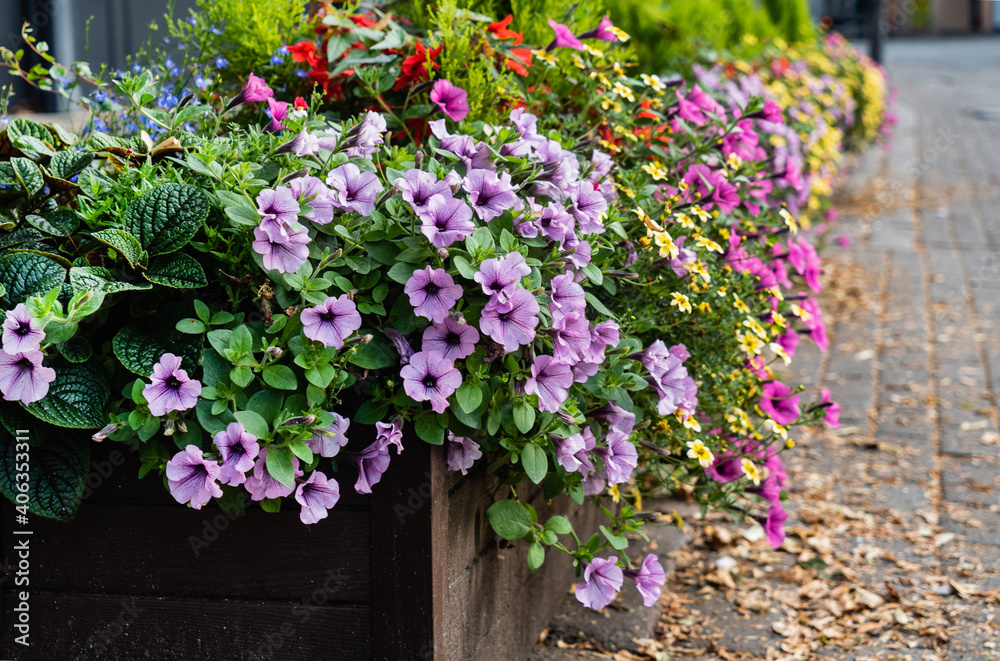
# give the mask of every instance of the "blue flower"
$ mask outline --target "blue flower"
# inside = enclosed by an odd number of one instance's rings
[[[309,76],[309,72],[308,72],[304,70],[296,70],[296,75],[301,78],[305,78]]]
[[[201,74],[196,74],[194,80],[194,85],[200,89],[205,89],[211,84],[211,80],[200,75]]]
[[[214,60],[215,67],[218,69],[222,69],[229,66],[229,62],[224,58],[220,55],[215,57]]]
[[[134,63],[131,68],[134,73],[139,73],[142,71],[142,67],[138,63]]]
[[[165,69],[170,69],[175,67],[175,63],[172,58],[168,56],[164,59],[163,65]]]
[[[188,17],[187,21],[190,25],[195,26],[197,26],[197,23],[196,18],[194,14],[192,14]]]
[[[108,99],[107,93],[102,90],[95,90],[91,95],[92,100],[98,103],[102,103]]]
[[[169,74],[173,77],[177,77],[180,75],[181,71],[179,67],[175,66],[171,68],[170,67]]]
[[[220,36],[222,35],[222,32],[220,28],[216,26],[212,26],[209,31],[210,32],[215,35]]]
[[[93,119],[93,129],[96,131],[106,133],[110,130],[107,125],[102,119],[98,117]]]
[[[128,133],[135,133],[139,131],[139,126],[134,122],[130,122],[124,125],[124,130]]]
[[[157,103],[158,106],[164,109],[168,109],[178,104],[178,98],[174,95],[167,92],[163,92],[159,99]]]

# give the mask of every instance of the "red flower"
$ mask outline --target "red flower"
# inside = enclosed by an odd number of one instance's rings
[[[317,48],[316,43],[305,41],[287,47],[295,62],[308,62],[309,65],[315,68],[322,58],[317,53]]]
[[[507,28],[512,20],[512,14],[508,14],[508,16],[502,20],[491,24],[487,26],[487,31],[492,34],[498,39],[503,40],[511,38],[515,38],[514,46],[521,45],[523,38],[522,32],[516,32]]]
[[[528,76],[527,67],[531,66],[532,62],[532,51],[527,48],[511,48],[510,53],[511,57],[507,59],[506,66],[522,76]]]
[[[432,70],[441,68],[433,59],[442,51],[443,45],[429,51],[421,42],[417,42],[415,48],[416,53],[404,59],[401,65],[401,74],[397,79],[393,90],[398,90],[417,80],[429,81],[428,64]]]
[[[307,109],[308,105],[304,98],[300,96],[296,96],[294,100],[294,108],[299,109]]]
[[[350,15],[347,17],[357,25],[357,26],[365,28],[375,25],[376,21],[373,17],[375,15],[371,12],[361,15]]]

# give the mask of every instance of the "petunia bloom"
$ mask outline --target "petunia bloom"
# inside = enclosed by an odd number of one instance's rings
[[[370,159],[374,153],[377,146],[384,144],[383,134],[387,132],[387,125],[384,117],[378,113],[369,110],[360,123],[351,128],[345,135],[344,147],[347,151],[349,157]]]
[[[462,286],[456,285],[451,276],[443,269],[433,269],[430,265],[423,269],[415,270],[404,287],[404,291],[407,295],[416,315],[429,319],[433,322],[439,323],[445,320],[463,294]]]
[[[468,114],[470,110],[467,100],[467,92],[445,79],[439,79],[434,84],[430,96],[430,100],[439,107],[444,114],[456,122],[462,121]]]
[[[213,498],[217,498],[223,495],[222,489],[217,482],[221,469],[216,461],[205,459],[202,450],[194,445],[188,445],[184,450],[177,453],[166,465],[166,475],[170,494],[180,503],[189,503],[193,509],[199,510]]]
[[[44,356],[41,351],[19,352],[11,354],[0,350],[0,391],[6,401],[18,401],[24,404],[29,404],[40,400],[48,393],[49,385],[56,379],[56,372],[51,368],[42,365]]]
[[[334,421],[326,428],[325,433],[317,433],[305,443],[315,454],[328,458],[336,456],[343,447],[347,445],[348,441],[346,433],[351,421],[335,412],[331,412]]]
[[[595,454],[604,460],[605,468],[605,473],[610,484],[622,484],[628,481],[637,465],[638,453],[635,446],[629,439],[630,435],[619,430],[612,428],[606,436],[607,447],[595,449]]]
[[[256,198],[258,215],[262,218],[259,226],[263,229],[284,231],[283,226],[290,225],[297,221],[300,207],[293,190],[285,187],[279,187],[275,189],[263,189]]]
[[[273,91],[262,78],[256,76],[251,72],[242,91],[228,103],[226,109],[229,110],[245,102],[260,102],[265,101],[273,97]]]
[[[606,15],[602,18],[597,27],[580,34],[578,39],[595,39],[613,43],[619,41],[618,37],[612,29],[615,27],[610,17]]]
[[[583,44],[566,25],[558,23],[552,19],[548,19],[548,24],[554,31],[554,39],[546,48],[547,52],[559,47],[565,47],[580,51],[586,50]]]
[[[481,285],[484,293],[491,296],[491,303],[505,304],[510,300],[520,279],[529,276],[531,271],[523,255],[517,252],[512,252],[500,258],[491,258],[483,261],[478,272],[474,276],[474,280]]]
[[[261,256],[264,268],[282,273],[293,273],[306,263],[308,259],[310,238],[306,229],[302,228],[294,232],[287,232],[284,238],[280,232],[257,227],[253,230],[255,239],[252,244],[252,249]]]
[[[452,197],[451,188],[447,181],[440,180],[432,173],[414,168],[407,171],[395,181],[395,185],[399,190],[402,197],[422,220],[428,216],[428,205],[433,196],[441,196],[446,199]]]
[[[362,320],[355,303],[344,294],[338,297],[329,297],[322,303],[316,306],[304,309],[301,314],[304,335],[308,338],[323,343],[326,347],[342,348],[346,340],[350,335],[361,327]]]
[[[475,462],[483,456],[479,444],[470,438],[457,436],[449,430],[447,433],[448,444],[447,451],[447,462],[448,470],[453,471],[461,471],[462,475],[466,475]]]
[[[271,449],[265,446],[260,452],[255,462],[252,474],[243,485],[250,494],[253,501],[260,501],[264,499],[284,498],[293,493],[295,487],[289,487],[272,477],[267,469],[266,462],[267,455]],[[299,458],[292,456],[293,475],[300,478],[303,474],[299,467]]]
[[[473,213],[471,209],[464,201],[450,196],[450,190],[448,196],[438,194],[431,197],[424,208],[417,214],[421,219],[421,231],[435,247],[442,248],[449,246],[456,241],[463,240],[474,232],[475,224],[471,221]]]
[[[621,569],[614,558],[598,558],[593,559],[584,570],[583,582],[576,587],[575,594],[578,601],[587,607],[596,610],[601,610],[608,605],[622,588],[624,577]]]
[[[787,385],[779,381],[773,381],[763,386],[760,402],[761,409],[777,423],[781,425],[786,425],[795,421],[800,416],[800,410],[798,404],[799,400],[798,395],[793,394]]]
[[[504,172],[498,177],[497,173],[484,169],[472,169],[463,180],[463,188],[468,192],[470,204],[475,212],[483,221],[487,222],[501,215],[507,210],[513,208],[518,199],[512,187],[510,173]]]
[[[5,319],[2,325],[2,350],[9,354],[26,353],[40,350],[41,341],[45,338],[45,334],[41,326],[30,316],[24,303],[19,303],[15,308],[6,312]]]
[[[659,600],[662,588],[666,581],[666,574],[656,554],[648,554],[637,570],[625,570],[623,574],[634,580],[637,588],[643,599],[644,606],[652,608]]]
[[[256,437],[245,430],[242,424],[238,422],[228,423],[225,430],[217,432],[213,437],[213,441],[220,453],[222,464],[218,478],[221,483],[237,487],[246,481],[246,473],[253,468],[254,462],[260,451],[260,446]]]
[[[280,102],[276,101],[272,98],[268,98],[267,101],[269,107],[268,112],[271,121],[268,126],[268,131],[274,133],[283,129],[283,120],[287,117],[288,102]]]
[[[389,445],[396,445],[398,454],[402,452],[402,442],[401,419],[397,418],[390,423],[376,422],[376,429],[377,433],[376,440],[361,452],[347,454],[346,458],[354,463],[358,468],[359,476],[355,486],[356,492],[362,494],[370,494],[372,486],[378,483],[389,466],[390,460]]]
[[[155,416],[163,416],[172,411],[182,411],[195,407],[202,390],[202,384],[197,380],[190,379],[186,371],[181,368],[181,358],[171,353],[165,353],[154,366],[150,384],[145,386],[142,393],[147,402],[151,414]]]
[[[553,413],[557,412],[568,397],[568,390],[574,383],[572,368],[567,364],[558,362],[550,355],[538,355],[531,367],[531,377],[525,382],[524,391],[529,395],[534,394],[538,395],[539,409]]]
[[[780,504],[770,506],[766,519],[762,520],[758,518],[765,531],[765,536],[769,544],[775,549],[780,548],[785,539],[785,533],[783,527],[788,518],[788,514]]]
[[[449,406],[447,400],[462,383],[461,373],[455,368],[454,364],[437,351],[420,351],[411,356],[409,363],[400,370],[400,374],[406,394],[416,401],[429,401],[435,413],[443,413]]]
[[[358,166],[353,163],[346,163],[330,171],[325,182],[332,190],[332,199],[334,206],[344,211],[355,211],[364,216],[368,216],[375,208],[375,201],[377,196],[384,188],[375,172],[361,172]]]
[[[512,352],[521,346],[531,343],[536,335],[536,328],[539,322],[537,315],[540,310],[539,304],[531,292],[523,289],[516,289],[507,304],[489,303],[483,311],[480,320],[480,329],[508,352]]]
[[[319,178],[311,176],[303,176],[292,180],[289,184],[290,190],[295,199],[301,202],[308,200],[307,204],[311,207],[312,211],[305,213],[304,217],[319,225],[324,225],[333,221],[334,209],[330,191]]]
[[[585,426],[582,433],[575,434],[563,439],[555,440],[556,459],[563,468],[569,472],[578,472],[585,476],[594,470],[594,466],[588,454],[596,448],[596,440],[589,426]]]
[[[824,416],[824,420],[829,428],[834,429],[840,428],[839,415],[840,417],[841,408],[839,404],[831,399],[831,390],[824,388],[821,391],[821,404],[826,404],[826,411]]]
[[[334,507],[339,500],[340,494],[339,484],[335,479],[326,477],[323,473],[317,470],[312,472],[306,481],[298,485],[295,492],[295,499],[302,507],[300,514],[300,520],[305,524],[314,524],[328,516],[328,510]]]
[[[421,346],[423,351],[436,351],[442,354],[446,360],[453,361],[465,358],[472,354],[480,337],[479,333],[474,327],[461,322],[450,316],[441,323],[435,323],[425,329],[423,333]]]

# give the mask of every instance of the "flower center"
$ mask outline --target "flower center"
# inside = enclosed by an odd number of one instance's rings
[[[324,322],[333,322],[337,315],[330,311],[326,311],[328,312],[323,312],[319,314],[319,318]]]
[[[505,312],[503,313],[498,314],[498,319],[502,322],[507,322],[509,317],[509,313]]]
[[[31,333],[31,329],[30,322],[20,322],[14,333],[20,336],[26,336]]]
[[[16,362],[16,364],[19,369],[23,371],[32,371],[35,365],[26,357],[23,358]]]
[[[429,374],[423,378],[422,383],[425,388],[434,388],[436,385],[436,378]]]
[[[179,379],[175,376],[171,375],[166,379],[164,383],[166,387],[174,390],[178,390],[182,385]]]
[[[445,343],[451,346],[459,346],[461,343],[461,336],[457,333],[451,332],[446,335],[445,339]]]
[[[424,289],[427,294],[431,296],[436,295],[440,291],[440,287],[436,284],[432,282],[428,282],[425,286]]]
[[[499,292],[503,290],[506,285],[498,280],[494,280],[489,287],[493,292]]]

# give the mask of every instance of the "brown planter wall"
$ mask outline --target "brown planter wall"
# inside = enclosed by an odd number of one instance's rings
[[[27,661],[139,660],[198,661],[327,659],[397,661],[413,659],[523,661],[572,581],[575,573],[567,557],[551,552],[543,568],[533,574],[525,566],[525,544],[502,548],[484,517],[499,485],[481,469],[465,478],[445,470],[443,450],[413,439],[369,497],[355,494],[350,470],[341,480],[342,499],[324,522],[308,527],[299,522],[297,505],[273,516],[251,505],[245,517],[233,518],[217,507],[196,511],[175,504],[155,478],[136,479],[138,459],[126,446],[108,442],[96,447],[90,485],[96,485],[73,523],[61,524],[32,516],[30,551],[30,648],[14,644],[15,602],[14,568],[13,506],[4,502],[1,519],[5,575],[1,595],[3,612],[0,658]],[[533,503],[542,515],[565,512],[582,534],[596,528],[597,507],[580,508],[564,497],[546,505],[537,490]]]

